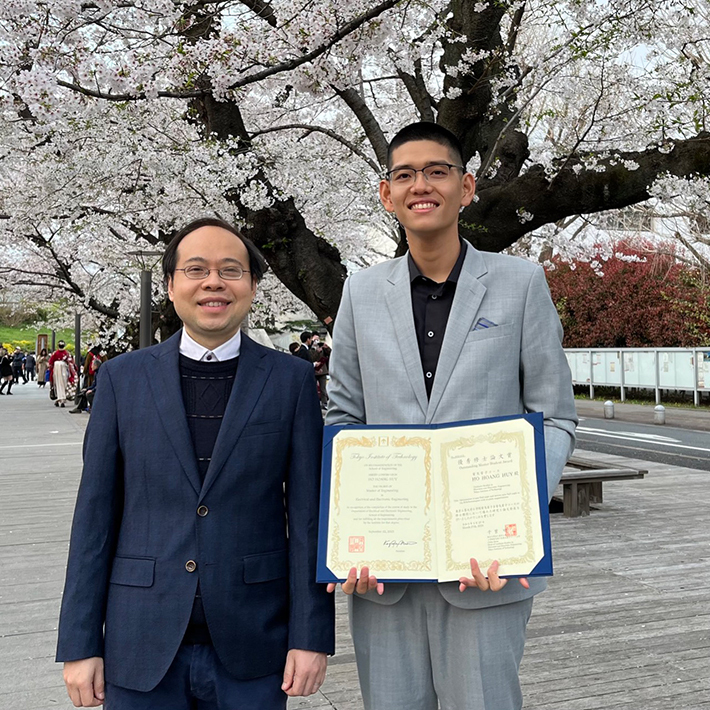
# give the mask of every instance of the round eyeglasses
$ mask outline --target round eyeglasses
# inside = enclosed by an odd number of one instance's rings
[[[200,266],[195,265],[180,269],[175,269],[175,271],[182,271],[188,279],[202,280],[207,278],[212,271],[216,271],[221,279],[226,280],[240,280],[244,273],[250,273],[250,271],[239,266],[230,266],[219,269],[211,269]]]
[[[386,173],[386,178],[394,184],[407,186],[413,184],[416,180],[416,174],[421,172],[427,182],[441,182],[449,178],[452,169],[455,168],[464,172],[466,167],[447,163],[437,163],[428,165],[421,169],[416,169],[407,167],[394,169]]]

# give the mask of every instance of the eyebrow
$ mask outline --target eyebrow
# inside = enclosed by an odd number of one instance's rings
[[[433,160],[429,161],[423,166],[424,168],[435,165],[449,165],[453,164],[446,160]],[[403,169],[417,169],[413,166],[408,164],[401,165],[396,165],[391,168],[391,171]]]
[[[205,257],[195,256],[188,259],[183,263],[187,264],[196,262],[207,265],[208,261]],[[235,258],[229,257],[225,257],[219,262],[222,264],[233,264],[238,265],[244,267],[241,261]]]

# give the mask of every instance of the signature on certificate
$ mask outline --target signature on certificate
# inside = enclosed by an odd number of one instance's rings
[[[416,541],[392,540],[385,540],[383,544],[387,547],[392,548],[397,548],[405,546],[411,546],[416,545],[419,543]]]

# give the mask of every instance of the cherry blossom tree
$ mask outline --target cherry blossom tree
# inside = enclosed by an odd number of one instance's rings
[[[0,276],[8,282],[69,296],[109,321],[128,324],[137,310],[136,273],[147,258],[130,252],[160,251],[177,227],[192,217],[209,213],[236,221],[264,252],[274,277],[327,324],[335,316],[346,271],[407,249],[395,222],[377,205],[376,186],[385,165],[387,141],[411,120],[437,121],[461,136],[468,165],[478,178],[477,200],[461,215],[462,234],[480,249],[500,251],[531,235],[566,235],[561,226],[575,217],[622,208],[656,198],[706,194],[710,172],[710,12],[706,0],[385,0],[42,0],[8,0],[0,7],[1,233]],[[162,295],[156,290],[156,327],[162,322],[167,333],[175,325]],[[271,307],[287,306],[283,290]],[[688,210],[706,210],[701,197]]]

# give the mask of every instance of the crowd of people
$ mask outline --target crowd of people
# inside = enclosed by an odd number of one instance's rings
[[[329,372],[329,364],[331,349],[326,343],[321,341],[318,332],[304,331],[300,336],[300,342],[293,342],[288,346],[291,354],[313,364],[320,402],[323,410],[327,408],[328,401],[327,384]]]
[[[13,395],[12,386],[21,383],[25,384],[36,381],[38,387],[43,388],[49,383],[49,395],[55,407],[64,408],[67,402],[76,400],[76,407],[70,413],[79,413],[90,410],[96,388],[96,373],[102,361],[101,347],[97,345],[90,348],[78,367],[73,355],[67,350],[65,341],[60,340],[55,351],[50,353],[46,348],[42,348],[37,356],[34,350],[26,351],[17,345],[11,354],[5,347],[0,346],[0,395]],[[81,385],[78,398],[76,388]]]

